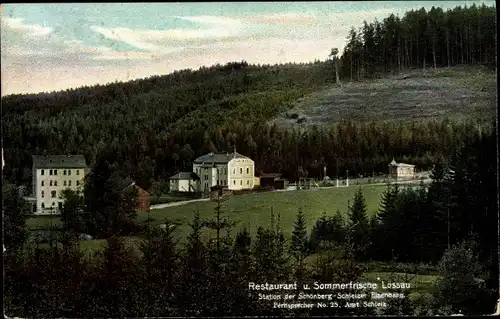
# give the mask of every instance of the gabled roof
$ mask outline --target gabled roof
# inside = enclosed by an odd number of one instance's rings
[[[51,168],[88,168],[85,161],[85,157],[82,155],[50,155],[46,156],[40,155],[33,155],[33,164],[34,168],[38,169]]]
[[[169,180],[200,180],[199,176],[196,173],[192,172],[180,172],[170,177]]]
[[[401,167],[415,167],[415,165],[402,163],[398,163],[394,166]]]
[[[283,175],[280,173],[264,173],[260,175],[260,178],[273,178],[277,179],[281,177]]]
[[[394,159],[390,162],[389,166],[402,167],[415,167],[415,165],[408,164],[402,163],[397,163]]]
[[[211,163],[220,164],[224,164],[235,158],[240,158],[249,159],[249,158],[236,152],[231,153],[227,153],[225,152],[223,153],[210,153],[197,158],[194,161],[195,164]]]

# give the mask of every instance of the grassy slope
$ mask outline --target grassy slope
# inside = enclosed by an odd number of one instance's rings
[[[280,124],[295,124],[297,120],[289,119],[287,115],[295,113],[308,120],[304,124],[326,124],[349,118],[356,120],[421,119],[449,116],[458,117],[465,117],[488,118],[495,114],[496,106],[496,73],[477,66],[468,66],[449,68],[420,70],[416,70],[392,77],[382,79],[350,83],[343,83],[341,87],[334,85],[315,92],[298,101],[294,109],[283,113],[274,121]]]
[[[334,215],[338,208],[342,213],[346,212],[348,201],[353,198],[356,187],[346,187],[321,189],[305,191],[274,192],[233,196],[223,205],[222,216],[227,217],[231,220],[237,222],[236,230],[246,227],[253,234],[259,226],[267,227],[271,222],[271,209],[275,216],[280,215],[280,224],[286,235],[290,236],[298,209],[301,207],[306,217],[308,228],[325,212],[329,215]],[[184,238],[189,232],[188,223],[192,221],[194,214],[198,210],[202,219],[214,217],[215,202],[198,202],[184,205],[153,210],[148,214],[139,214],[139,221],[145,221],[149,216],[153,219],[152,225],[163,223],[165,216],[181,223],[177,232],[180,238]],[[385,190],[385,186],[361,186],[367,203],[367,208],[369,215],[373,214],[378,208],[381,193]],[[42,227],[50,225],[51,221],[50,217],[41,216],[30,218],[27,223],[28,228]],[[55,217],[51,220],[54,225],[60,224],[59,218]]]

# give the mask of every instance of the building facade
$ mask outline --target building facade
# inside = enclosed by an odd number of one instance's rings
[[[193,172],[199,176],[200,180],[200,185],[199,190],[202,192],[210,191],[210,188],[214,186],[221,186],[230,190],[253,189],[255,185],[255,166],[253,160],[234,151],[233,153],[210,153],[196,159],[193,164]]]
[[[200,179],[198,175],[193,172],[179,172],[179,173],[169,178],[170,192],[199,192],[200,186]]]
[[[36,199],[36,213],[57,213],[62,208],[63,202],[62,192],[66,189],[77,190],[82,189],[87,168],[84,156],[80,155],[50,155],[48,156],[34,155],[33,160],[32,174],[33,178],[33,185],[32,190],[33,194]]]
[[[416,176],[415,171],[415,165],[408,164],[402,163],[396,163],[394,159],[393,159],[391,163],[389,165],[389,174],[391,178],[399,180],[411,179],[415,179]]]
[[[149,199],[150,193],[140,187],[136,185],[135,186],[138,190],[138,202],[139,200],[138,211],[141,212],[149,212],[150,210],[150,203]]]

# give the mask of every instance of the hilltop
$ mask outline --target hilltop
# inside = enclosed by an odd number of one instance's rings
[[[376,120],[413,120],[446,117],[489,119],[495,114],[497,97],[496,82],[496,72],[481,66],[457,66],[457,67],[420,70],[414,70],[397,75],[389,76],[385,78],[344,83],[340,86],[335,84],[326,86],[298,100],[290,109],[280,114],[273,122],[283,125],[295,125],[306,126],[316,124],[329,124],[348,119],[359,121]]]

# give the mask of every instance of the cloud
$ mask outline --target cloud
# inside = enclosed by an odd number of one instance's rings
[[[301,24],[318,23],[321,19],[313,14],[307,13],[281,13],[282,14],[259,15],[261,16],[247,17],[243,18],[245,22],[254,23],[261,24],[259,23],[270,24]]]
[[[166,49],[166,47],[173,46],[182,46],[182,42],[189,42],[198,41],[203,42],[236,37],[243,35],[243,30],[241,22],[235,19],[211,16],[192,16],[190,17],[174,17],[176,18],[205,25],[201,28],[160,30],[122,28],[107,28],[99,26],[91,26],[91,30],[100,34],[106,38],[125,43],[139,49],[159,53],[170,53],[178,50],[170,48]]]
[[[241,21],[239,19],[235,18],[222,17],[214,16],[175,16],[175,19],[176,18],[196,23],[209,25],[230,26],[236,26],[241,25]]]
[[[53,28],[41,26],[37,24],[23,24],[24,19],[19,18],[15,18],[1,17],[2,27],[6,27],[15,30],[21,31],[30,36],[42,36],[47,35],[53,32]]]

